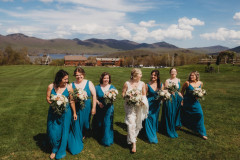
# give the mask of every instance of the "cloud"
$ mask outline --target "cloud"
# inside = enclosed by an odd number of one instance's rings
[[[193,25],[194,26],[199,25],[204,25],[204,22],[199,20],[196,18],[188,19],[187,17],[183,17],[178,20],[178,24],[172,24],[167,27],[168,28],[155,28],[158,27],[160,26],[154,23],[156,22],[152,20],[147,22],[142,21],[138,24],[140,25],[134,24],[132,24],[128,25],[128,29],[131,30],[132,36],[134,41],[141,42],[146,40],[147,39],[151,39],[159,41],[161,41],[165,39],[176,39],[181,40],[192,39],[192,33],[194,29]],[[146,27],[152,26],[151,25],[156,27],[154,28],[156,29],[151,30]]]
[[[132,35],[131,37],[131,32],[123,26],[121,26],[117,28],[117,35],[122,38],[125,39],[131,39]]]
[[[224,28],[220,28],[216,31],[218,32],[213,33],[209,33],[201,34],[200,36],[205,39],[209,40],[213,39],[214,40],[226,41],[227,40],[239,41],[240,39],[240,31],[231,30]]]
[[[239,12],[235,13],[235,15],[233,17],[234,20],[240,21],[240,12]]]
[[[112,11],[128,12],[132,12],[141,11],[152,8],[150,4],[144,1],[138,1],[138,3],[131,2],[127,0],[110,0],[112,1],[106,0],[55,0],[55,1],[63,3],[70,3],[78,5],[85,7],[98,9]]]
[[[54,1],[55,0],[38,0],[45,3],[50,3]]]
[[[13,2],[15,0],[2,0],[0,1],[7,2]]]
[[[179,25],[178,23],[180,29],[193,31],[195,29],[191,26],[200,26],[204,25],[204,22],[199,20],[196,18],[189,19],[186,17],[182,17],[184,18],[180,18],[178,21]]]
[[[156,20],[152,20],[148,21],[147,22],[145,21],[141,21],[139,24],[140,26],[145,27],[152,27],[156,26],[155,21]]]

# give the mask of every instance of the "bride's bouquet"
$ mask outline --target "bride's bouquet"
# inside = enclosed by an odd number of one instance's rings
[[[205,89],[199,88],[194,88],[193,92],[192,90],[192,95],[197,98],[203,100],[204,100],[204,95],[206,95],[207,94]]]
[[[137,89],[132,89],[128,91],[127,90],[125,97],[126,103],[130,106],[139,106],[143,105],[143,97],[141,91]]]
[[[63,95],[55,95],[51,94],[51,96],[50,100],[52,103],[50,105],[52,108],[54,112],[55,113],[61,116],[64,112],[66,110],[66,106],[68,102],[68,98]]]
[[[104,92],[104,99],[106,104],[110,104],[114,102],[112,101],[115,101],[118,94],[118,90],[114,89],[110,89],[110,90]]]
[[[162,100],[167,100],[171,99],[171,95],[167,90],[163,91],[165,90],[158,90],[157,93],[158,95],[156,99],[159,100],[157,99]]]
[[[87,92],[84,90],[80,88],[80,89],[75,88],[72,94],[73,98],[76,102],[80,104],[81,109],[82,109],[85,107],[84,103],[85,105],[85,100],[89,99],[88,98]]]
[[[171,81],[169,81],[167,88],[170,93],[174,93],[173,92],[175,93],[178,89],[178,88],[175,82]]]

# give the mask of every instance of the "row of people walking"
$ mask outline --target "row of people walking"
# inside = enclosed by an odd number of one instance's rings
[[[83,140],[90,129],[90,122],[91,114],[93,115],[92,126],[93,133],[98,137],[101,143],[105,146],[109,146],[114,143],[113,126],[114,107],[112,103],[106,104],[104,100],[104,93],[110,89],[116,89],[111,83],[111,75],[106,72],[102,73],[100,77],[100,84],[94,87],[93,83],[91,81],[84,79],[85,75],[85,70],[79,67],[74,70],[74,75],[76,80],[69,85],[68,80],[69,76],[67,72],[63,70],[59,70],[56,74],[54,82],[48,86],[46,99],[49,104],[52,104],[51,95],[63,95],[69,99],[69,103],[67,103],[66,109],[61,116],[55,114],[53,109],[49,106],[47,125],[47,132],[50,143],[52,147],[51,159],[60,159],[66,156],[66,147],[74,155],[80,153],[83,149]],[[151,75],[150,82],[146,84],[141,81],[142,73],[140,69],[132,69],[130,79],[124,83],[122,94],[123,98],[130,89],[138,89],[141,93],[143,97],[142,103],[140,107],[132,107],[125,101],[124,105],[125,113],[125,122],[127,125],[128,134],[127,135],[127,143],[132,145],[131,152],[136,153],[136,142],[139,131],[144,127],[147,137],[150,143],[158,143],[157,133],[159,128],[165,134],[172,138],[178,137],[175,129],[178,127],[184,126],[198,133],[203,139],[207,139],[203,118],[203,113],[199,101],[191,96],[190,91],[197,87],[202,87],[203,85],[199,78],[199,72],[192,72],[189,76],[188,80],[184,83],[181,92],[176,92],[171,95],[171,100],[166,100],[162,102],[156,98],[158,95],[157,91],[166,88],[170,82],[175,82],[180,90],[180,79],[177,78],[177,70],[173,67],[170,71],[171,77],[163,84],[160,80],[160,74],[158,70],[152,70]],[[86,90],[88,99],[86,100],[83,108],[73,100],[71,93],[76,89],[81,89]],[[161,121],[159,126],[158,124],[159,114],[161,103],[163,103]]]

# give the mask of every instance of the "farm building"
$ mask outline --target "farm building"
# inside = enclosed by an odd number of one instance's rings
[[[120,58],[96,58],[97,64],[97,66],[108,66],[106,65],[110,66],[108,65],[115,66],[122,66],[122,64],[123,60]]]
[[[64,63],[65,65],[76,66],[85,66],[86,61],[87,63],[87,58],[83,56],[75,55],[67,55],[69,56],[64,56]]]

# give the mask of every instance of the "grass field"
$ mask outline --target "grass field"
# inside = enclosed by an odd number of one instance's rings
[[[126,139],[127,131],[124,122],[124,115],[123,100],[120,95],[114,105],[115,109],[114,118],[114,144],[108,148],[101,145],[93,138],[89,137],[84,140],[84,149],[80,154],[73,156],[68,152],[65,159],[205,159],[240,159],[240,120],[239,116],[240,112],[240,66],[220,65],[220,73],[204,73],[204,65],[185,66],[178,67],[178,76],[181,80],[181,86],[187,78],[190,71],[197,70],[200,72],[201,78],[208,93],[206,100],[201,102],[204,113],[205,125],[209,139],[205,141],[191,133],[185,128],[177,132],[179,137],[175,140],[158,133],[159,144],[149,144],[145,138],[143,132],[139,135],[137,145],[137,154],[130,154]],[[0,71],[0,159],[48,159],[50,151],[46,141],[46,128],[48,105],[45,99],[46,91],[48,84],[52,82],[57,71],[62,68],[69,72],[70,76],[70,82],[74,81],[73,73],[74,67],[36,66],[1,66]],[[86,79],[90,80],[97,86],[100,74],[104,71],[111,73],[112,77],[112,83],[120,92],[125,81],[129,79],[131,68],[85,67],[86,75]],[[142,81],[147,82],[149,81],[151,69],[142,69],[143,73]],[[169,69],[160,69],[161,79],[165,81],[169,76]]]

